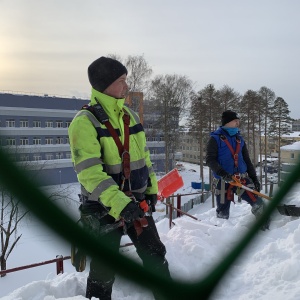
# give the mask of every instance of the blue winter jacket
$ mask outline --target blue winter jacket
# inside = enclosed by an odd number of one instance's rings
[[[232,136],[229,135],[226,130],[222,129],[220,126],[218,129],[210,134],[213,139],[215,139],[217,146],[216,160],[220,168],[212,168],[215,177],[219,179],[222,175],[218,172],[222,169],[231,174],[237,173],[243,173],[247,172],[247,164],[244,159],[243,154],[243,148],[246,147],[244,140],[238,132],[236,135]],[[238,153],[238,168],[235,167],[234,163],[234,159],[232,154],[228,146],[225,142],[220,139],[221,135],[225,136],[231,145],[235,152],[237,145],[237,136],[241,142],[240,149]],[[209,153],[210,150],[208,146],[207,152]],[[212,144],[212,140],[209,144]]]

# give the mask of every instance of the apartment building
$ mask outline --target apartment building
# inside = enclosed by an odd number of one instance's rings
[[[179,134],[180,136],[180,142],[179,149],[178,149],[182,154],[182,161],[192,163],[199,164],[200,162],[200,147],[199,138],[195,132],[191,132],[187,129],[183,130],[181,130]],[[205,153],[203,149],[203,154],[205,158]]]
[[[0,144],[3,148],[8,150],[13,160],[26,167],[29,173],[37,175],[42,185],[50,185],[74,182],[77,180],[71,161],[71,156],[68,137],[68,127],[77,111],[89,101],[85,100],[72,98],[49,97],[48,95],[40,96],[0,93]]]
[[[39,185],[53,185],[76,182],[77,178],[72,165],[70,148],[68,136],[68,127],[78,110],[84,105],[89,103],[88,99],[64,98],[46,95],[42,96],[0,93],[0,145],[9,151],[10,155],[14,161],[26,168],[29,173],[40,181]],[[162,172],[164,168],[164,142],[159,139],[152,136],[147,140],[147,144],[150,150],[153,166],[156,172]],[[151,121],[151,116],[145,118]],[[147,122],[145,126],[148,127]]]

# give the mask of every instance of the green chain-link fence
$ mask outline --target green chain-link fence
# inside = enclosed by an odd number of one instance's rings
[[[39,218],[43,222],[63,238],[71,244],[74,243],[84,250],[87,254],[96,258],[103,263],[116,270],[118,274],[147,288],[155,287],[160,290],[165,299],[208,299],[225,274],[243,251],[255,237],[256,234],[260,229],[264,222],[272,213],[297,180],[300,174],[300,164],[298,164],[270,202],[261,218],[251,226],[249,230],[223,260],[203,279],[189,283],[176,280],[170,280],[165,278],[149,269],[144,268],[135,262],[117,252],[114,252],[106,246],[105,238],[98,239],[94,239],[90,233],[85,231],[80,227],[67,215],[47,198],[43,192],[28,179],[25,171],[20,169],[10,160],[8,155],[0,147],[0,180],[1,184],[22,201],[25,206]]]

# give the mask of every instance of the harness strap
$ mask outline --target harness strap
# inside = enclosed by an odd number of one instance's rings
[[[236,138],[237,145],[235,151],[225,135],[220,135],[220,139],[226,144],[230,151],[234,160],[234,166],[237,172],[238,168],[238,155],[240,151],[241,141],[239,137],[237,135]],[[229,184],[228,188],[227,189],[227,200],[235,202],[234,201],[234,195],[232,190],[233,188],[233,186]]]
[[[107,128],[114,140],[118,148],[119,154],[122,160],[123,172],[125,179],[129,179],[130,177],[130,164],[129,143],[129,131],[130,117],[128,113],[123,108],[124,114],[123,118],[124,126],[124,145],[122,145],[121,141],[116,131],[111,124],[109,120],[107,120],[104,124]]]
[[[122,161],[122,167],[123,171],[124,179],[128,179],[130,178],[130,165],[129,142],[129,134],[130,116],[127,111],[123,107],[124,116],[123,114],[124,130],[124,146],[122,143],[116,131],[111,124],[108,116],[99,102],[95,96],[97,104],[93,106],[83,106],[82,109],[86,109],[92,112],[101,124],[105,125],[115,142],[118,149],[119,155]],[[121,187],[121,191],[124,186],[124,180],[123,181]]]
[[[130,147],[129,138],[130,133],[129,130],[130,120],[130,116],[128,112],[123,108],[124,116],[123,114],[124,130],[124,146],[122,143],[116,131],[111,124],[108,116],[101,105],[96,97],[95,98],[97,104],[93,106],[83,106],[82,109],[86,109],[90,111],[98,120],[101,124],[105,125],[115,142],[118,149],[119,155],[122,161],[123,176],[122,181],[120,187],[121,192],[124,188],[125,180],[128,180],[129,187],[129,191],[124,193],[135,202],[137,201],[131,191],[130,172],[130,160],[129,145]],[[138,237],[141,233],[144,227],[148,227],[148,220],[144,217],[134,221],[134,226],[136,230]],[[141,202],[139,205],[146,213],[149,208],[147,203],[144,201],[145,203]]]
[[[237,135],[236,138],[237,145],[235,151],[232,146],[229,142],[225,135],[220,135],[220,139],[224,142],[225,142],[229,149],[233,157],[234,161],[234,165],[237,171],[238,169],[238,154],[240,150],[241,142],[240,138]]]
[[[247,194],[253,202],[257,202],[255,201],[257,200],[254,194],[247,190],[245,190]],[[243,185],[246,185],[246,181],[247,180],[244,179],[240,180]]]
[[[122,157],[123,167],[123,172],[126,179],[129,179],[130,175],[130,162],[129,143],[129,133],[130,117],[126,110],[124,109],[123,108],[124,114],[123,118],[124,126],[124,137],[125,135],[124,141]]]

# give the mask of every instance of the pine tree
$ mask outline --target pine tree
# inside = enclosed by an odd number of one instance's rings
[[[270,116],[269,108],[274,104],[275,97],[275,93],[270,89],[264,86],[262,87],[261,87],[258,93],[259,93],[261,100],[262,115],[263,123],[263,128],[262,132],[264,135],[264,147],[260,146],[260,161],[262,164],[262,153],[264,153],[265,161],[264,166],[266,171],[267,167],[267,160],[268,138],[269,134],[268,133],[268,127]],[[267,172],[265,172],[265,193],[269,192],[268,191],[268,187],[267,183],[268,181]],[[261,179],[262,177],[262,165],[261,163],[260,174]]]
[[[281,144],[281,136],[290,132],[290,126],[293,119],[289,116],[290,112],[289,108],[288,110],[288,105],[283,98],[279,97],[277,97],[272,107],[270,107],[270,122],[269,131],[271,135],[277,138],[278,144],[278,165],[279,169],[278,176],[278,183],[280,183],[280,177],[281,155],[280,150]]]

